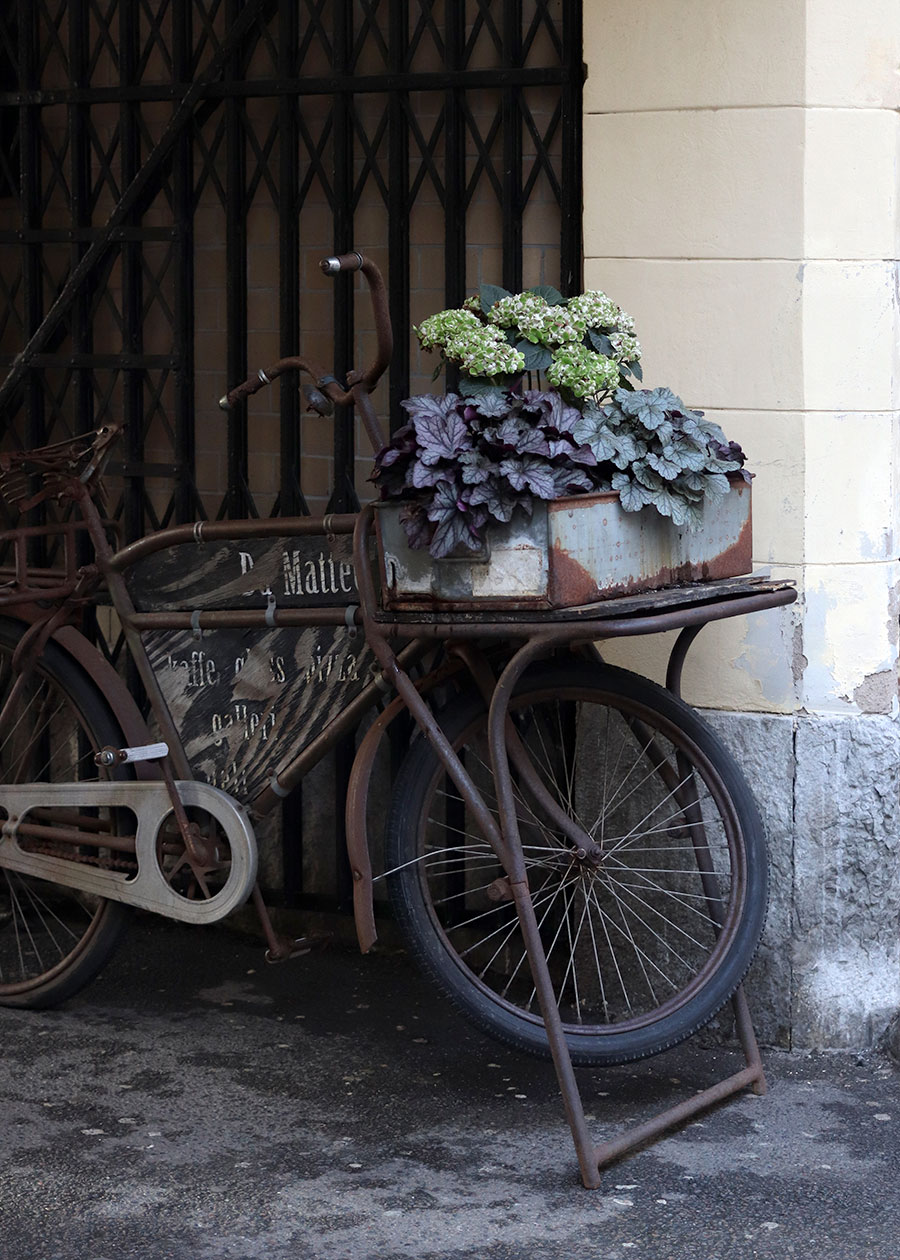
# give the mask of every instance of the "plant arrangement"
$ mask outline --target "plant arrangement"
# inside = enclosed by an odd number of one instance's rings
[[[630,378],[640,379],[640,347],[631,318],[599,290],[566,300],[554,289],[543,287],[515,295],[493,286],[482,286],[481,293],[458,308],[429,317],[415,330],[424,349],[435,350],[461,373],[456,392],[412,397],[402,403],[410,418],[377,456],[373,478],[383,499],[405,500],[401,518],[411,548],[428,548],[434,559],[480,550],[489,523],[507,523],[517,509],[532,515],[534,501],[614,489],[627,512],[651,506],[679,526],[696,527],[702,520],[702,502],[729,492],[727,473],[743,469],[744,455],[737,443],[727,441],[720,427],[684,405],[669,389],[637,390]],[[536,374],[552,388],[531,388]]]

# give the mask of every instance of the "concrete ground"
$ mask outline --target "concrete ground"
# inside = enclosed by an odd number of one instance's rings
[[[583,1190],[550,1065],[511,1053],[471,1030],[429,990],[400,953],[362,958],[338,946],[277,967],[266,966],[259,945],[223,929],[191,929],[145,919],[97,983],[61,1010],[37,1014],[4,1010],[0,1016],[0,1257],[4,1260],[251,1260],[406,1260],[574,1260],[726,1260],[795,1256],[827,1260],[897,1260],[900,1252],[900,1067],[880,1056],[766,1056],[771,1089],[767,1098],[741,1097],[607,1171],[600,1191]],[[734,1052],[687,1047],[632,1068],[579,1072],[597,1138],[672,1103],[740,1065]]]

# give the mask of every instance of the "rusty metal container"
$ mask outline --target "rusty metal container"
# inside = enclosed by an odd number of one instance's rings
[[[633,514],[622,509],[616,492],[574,496],[546,502],[536,500],[531,520],[518,513],[508,525],[491,527],[483,551],[435,561],[426,550],[410,549],[400,520],[400,503],[381,503],[376,515],[385,606],[396,609],[530,609],[571,607],[640,591],[741,575],[751,571],[751,486],[739,478],[732,481],[730,492],[718,501],[705,503],[703,527],[694,531],[678,527],[649,507]]]

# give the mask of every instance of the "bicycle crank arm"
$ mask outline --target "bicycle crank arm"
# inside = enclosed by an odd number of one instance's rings
[[[36,783],[0,786],[0,808],[7,814],[0,830],[0,866],[197,925],[219,921],[246,900],[256,882],[257,850],[253,829],[245,811],[232,797],[217,788],[195,781],[178,781],[179,797],[188,809],[197,808],[212,816],[227,840],[227,859],[221,860],[222,841],[217,842],[218,863],[209,867],[225,879],[221,887],[200,889],[196,880],[189,896],[174,885],[189,873],[187,866],[171,854],[178,841],[163,843],[162,827],[172,814],[171,802],[164,782],[136,782]],[[108,869],[87,862],[78,849],[104,847],[104,833],[96,828],[96,819],[87,818],[81,845],[52,841],[53,827],[35,819],[48,834],[54,853],[28,851],[29,837],[19,831],[34,810],[129,809],[137,821],[134,831],[137,873]],[[168,870],[160,863],[160,855],[169,860]],[[71,847],[72,857],[59,855]],[[72,826],[65,828],[71,837]]]

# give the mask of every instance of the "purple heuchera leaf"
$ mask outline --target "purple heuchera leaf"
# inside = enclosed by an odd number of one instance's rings
[[[404,529],[409,544],[412,549],[423,549],[429,546],[433,532],[433,528],[422,505],[416,503],[404,505],[400,512],[400,521]]]
[[[448,512],[457,512],[457,503],[459,499],[459,491],[454,481],[442,480],[435,487],[434,495],[430,503],[425,506],[429,520],[438,521]]]
[[[553,498],[592,490],[594,486],[590,476],[581,469],[562,466],[553,469],[554,492]]]
[[[439,521],[430,545],[430,552],[434,558],[441,559],[451,554],[461,547],[471,551],[478,551],[483,544],[475,529],[467,519],[465,514],[457,512],[453,513],[448,512]]]
[[[519,417],[509,417],[496,431],[497,442],[519,454],[531,454],[549,456],[550,452],[546,438],[540,429],[529,424]]]
[[[472,449],[461,452],[457,460],[464,485],[477,485],[483,483],[491,474],[496,472],[498,468],[496,463],[476,449]]]
[[[433,411],[413,417],[420,450],[419,459],[427,465],[434,465],[441,459],[453,459],[460,452],[471,447],[471,438],[464,419],[454,407],[441,414]]]
[[[498,418],[506,415],[510,408],[510,395],[500,389],[493,389],[475,397],[466,409],[466,417],[467,421],[475,418],[479,415],[486,418]],[[474,413],[474,416],[470,415],[470,411]]]
[[[427,489],[437,485],[439,481],[445,481],[453,478],[453,472],[443,468],[430,466],[418,460],[412,465],[411,474],[411,485],[417,489]]]
[[[484,483],[473,488],[470,495],[470,500],[473,505],[482,504],[487,512],[498,522],[506,523],[510,520],[516,506],[523,502],[523,496],[510,488],[502,478],[492,477]],[[528,507],[530,515],[530,501]]]
[[[553,469],[545,460],[529,455],[519,458],[509,458],[502,461],[500,471],[508,480],[511,487],[518,492],[527,488],[540,499],[552,499],[555,495],[555,488],[553,476]]]
[[[575,426],[581,418],[581,410],[566,403],[558,391],[525,391],[523,398],[524,407],[528,410],[541,413],[541,425],[556,429],[560,434],[573,432]]]

